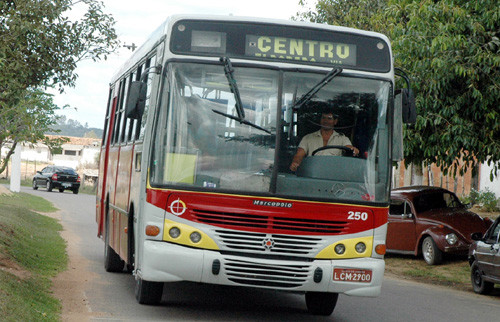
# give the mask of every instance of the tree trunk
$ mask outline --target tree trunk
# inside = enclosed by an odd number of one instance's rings
[[[422,185],[423,181],[423,172],[422,165],[420,164],[412,164],[411,179],[411,185],[414,186],[418,185]]]

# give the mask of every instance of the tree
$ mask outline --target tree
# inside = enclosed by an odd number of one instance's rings
[[[52,150],[67,140],[61,138],[49,140],[44,134],[46,129],[50,129],[51,125],[55,123],[56,116],[54,111],[58,109],[54,104],[51,95],[47,94],[40,90],[29,89],[21,101],[14,107],[0,109],[0,147],[5,146],[9,147],[6,155],[0,162],[0,173],[2,173],[6,167],[9,159],[18,143],[23,142],[29,142],[33,143],[41,141],[47,145]]]
[[[43,90],[49,87],[56,87],[62,92],[65,86],[74,86],[77,76],[75,69],[78,62],[84,59],[106,59],[107,55],[114,51],[119,45],[114,28],[114,20],[111,15],[103,13],[103,2],[94,0],[2,0],[0,4],[0,131],[1,135],[0,148],[9,140],[13,148],[20,141],[35,142],[40,139],[39,133],[49,129],[56,119],[49,116],[45,122],[39,122],[33,117],[39,117],[44,113],[50,114],[58,107],[48,102],[48,97],[42,94]],[[84,12],[80,18],[72,19],[68,17],[72,9]],[[27,103],[40,105],[27,107]],[[9,150],[8,157],[14,151]],[[4,159],[1,164],[6,164]]]
[[[317,5],[317,13],[304,13],[323,22],[329,22],[379,31],[388,35],[392,42],[396,66],[401,67],[411,75],[416,96],[418,116],[416,125],[405,129],[405,155],[408,162],[427,165],[434,163],[440,167],[444,173],[461,174],[479,163],[493,164],[491,180],[500,168],[500,64],[500,12],[497,1],[485,0],[478,2],[462,0],[439,0],[336,1],[320,0]],[[336,6],[346,7],[342,15],[332,15]],[[364,18],[359,14],[368,8],[374,9]]]

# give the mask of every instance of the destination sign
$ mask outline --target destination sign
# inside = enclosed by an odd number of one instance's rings
[[[323,41],[267,36],[246,35],[246,43],[245,56],[252,56],[262,58],[285,60],[308,62],[324,63],[336,65],[343,65],[356,66],[356,46],[351,44],[346,44]]]
[[[376,72],[388,72],[391,68],[391,60],[390,45],[382,36],[378,36],[340,30],[321,28],[308,27],[250,22],[196,20],[180,20],[173,25],[169,49],[175,55],[205,56],[238,58],[259,61],[275,61],[305,65],[313,65],[330,67],[337,66],[353,69]]]

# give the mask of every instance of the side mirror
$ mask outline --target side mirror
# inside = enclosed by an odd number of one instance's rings
[[[36,171],[37,174],[42,174],[41,171]]]
[[[479,232],[476,232],[471,234],[471,239],[475,241],[479,241],[483,239],[483,234]]]
[[[126,103],[125,107],[126,117],[134,119],[140,119],[144,111],[147,92],[147,87],[145,83],[140,81],[133,81],[130,86],[127,99],[125,103]]]
[[[401,105],[402,119],[403,123],[412,124],[416,123],[417,113],[416,115],[415,99],[413,91],[411,89],[410,80],[406,73],[401,68],[395,68],[395,74],[403,78],[406,83],[406,88],[401,88],[403,89],[396,90],[396,101],[399,94],[401,97]]]
[[[412,90],[410,89],[403,88],[400,93],[402,97],[402,115],[403,123],[411,124],[415,124],[417,115],[416,113],[415,98]]]

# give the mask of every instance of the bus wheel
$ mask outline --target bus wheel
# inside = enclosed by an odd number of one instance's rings
[[[316,315],[322,315],[329,316],[333,312],[337,302],[339,294],[337,293],[315,292],[306,292],[305,297],[307,308],[310,313]]]
[[[138,277],[136,277],[135,294],[137,302],[141,304],[152,305],[156,305],[160,303],[162,297],[163,291],[163,284],[165,283],[159,282],[155,282],[145,281]]]
[[[124,262],[109,244],[109,224],[107,221],[106,225],[105,246],[105,259],[104,266],[106,271],[109,272],[120,272],[122,271],[124,266]]]

